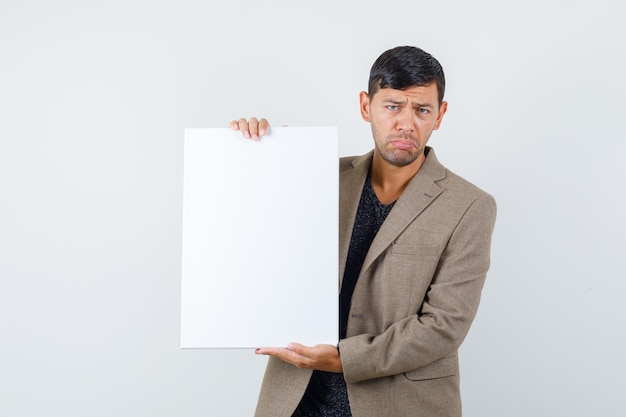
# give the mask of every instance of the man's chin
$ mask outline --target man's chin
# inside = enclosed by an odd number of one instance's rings
[[[415,152],[411,152],[404,150],[393,150],[395,151],[386,152],[381,155],[383,159],[388,163],[392,165],[397,167],[401,167],[409,165],[417,160],[420,156],[423,153],[415,150]]]

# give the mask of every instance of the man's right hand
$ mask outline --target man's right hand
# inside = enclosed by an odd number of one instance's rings
[[[229,125],[231,129],[240,131],[245,138],[250,138],[253,140],[258,140],[267,133],[270,126],[268,121],[262,117],[259,121],[256,117],[252,117],[247,121],[244,117],[237,120],[233,120]]]

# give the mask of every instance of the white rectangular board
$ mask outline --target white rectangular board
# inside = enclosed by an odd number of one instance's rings
[[[285,346],[291,341],[311,345],[319,343],[337,344],[338,338],[338,129],[334,127],[273,127],[259,142],[243,138],[241,133],[227,128],[203,129],[185,129],[183,211],[181,348],[247,348]]]

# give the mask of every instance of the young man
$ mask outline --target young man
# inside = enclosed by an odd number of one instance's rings
[[[439,163],[432,148],[426,146],[431,133],[439,127],[446,110],[444,73],[437,60],[419,48],[404,46],[385,51],[371,68],[368,92],[360,92],[360,109],[363,119],[370,123],[375,147],[367,155],[340,159],[340,340],[338,346],[320,345],[309,347],[294,343],[285,348],[259,348],[256,353],[270,356],[256,411],[256,417],[344,416],[367,417],[461,416],[457,350],[467,333],[478,308],[481,291],[490,261],[490,244],[496,213],[495,202],[491,196],[448,170]],[[233,120],[231,127],[256,140],[267,132],[269,125],[265,119]]]

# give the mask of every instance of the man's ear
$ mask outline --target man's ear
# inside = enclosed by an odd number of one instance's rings
[[[362,91],[359,96],[360,105],[360,109],[361,115],[364,121],[369,122],[370,122],[370,98],[368,94],[364,91]]]
[[[447,109],[448,102],[444,101],[440,104],[439,109],[439,113],[435,124],[433,130],[435,130],[439,129],[442,119]]]

